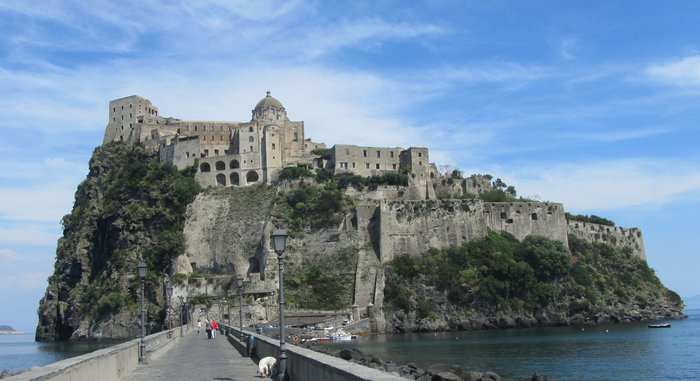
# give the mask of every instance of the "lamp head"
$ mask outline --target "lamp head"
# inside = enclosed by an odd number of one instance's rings
[[[241,274],[238,274],[236,278],[236,281],[237,285],[239,288],[242,287],[243,283],[243,278]]]
[[[147,266],[145,262],[141,261],[137,266],[138,272],[139,277],[143,279],[144,278],[145,278],[147,271]]]
[[[166,292],[169,299],[172,296],[173,288],[171,285],[169,285],[166,288]]]
[[[286,247],[286,240],[288,236],[286,230],[282,229],[276,229],[272,234],[274,249],[277,254],[281,256],[284,251],[285,251]]]

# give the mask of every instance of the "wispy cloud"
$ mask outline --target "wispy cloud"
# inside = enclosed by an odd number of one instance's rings
[[[645,73],[652,79],[675,86],[688,87],[693,87],[700,86],[700,55],[694,55],[663,63],[651,65],[645,69]]]
[[[505,176],[517,187],[521,196],[537,195],[546,200],[564,202],[567,209],[582,210],[607,210],[638,206],[659,207],[685,197],[696,199],[700,194],[700,166],[695,161],[669,160],[627,159],[629,160],[593,160],[589,162],[554,164],[550,163],[526,164],[517,171],[505,170]]]

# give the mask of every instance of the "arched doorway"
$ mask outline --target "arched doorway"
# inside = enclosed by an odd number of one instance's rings
[[[226,176],[223,174],[217,174],[216,177],[217,184],[222,186],[226,186]]]
[[[240,184],[239,178],[239,174],[235,172],[234,172],[230,174],[230,184],[233,186],[239,186]]]
[[[246,182],[249,183],[254,183],[258,181],[259,179],[257,172],[253,171],[249,171],[246,176]]]

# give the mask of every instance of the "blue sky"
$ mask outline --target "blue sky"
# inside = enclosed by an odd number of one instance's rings
[[[570,213],[601,215],[624,227],[639,227],[643,230],[649,263],[667,286],[685,297],[700,294],[699,270],[700,158],[697,146],[700,141],[700,3],[693,1],[549,1],[278,1],[71,1],[33,2],[0,0],[0,151],[4,163],[0,183],[0,321],[29,332],[36,327],[36,309],[52,270],[61,217],[70,212],[76,187],[85,176],[92,150],[102,142],[110,100],[134,94],[150,99],[163,115],[187,119],[248,121],[253,106],[269,91],[284,104],[292,120],[305,120],[306,135],[315,141],[376,146],[428,146],[433,163],[471,173],[490,173],[515,186],[520,195],[563,203]]]

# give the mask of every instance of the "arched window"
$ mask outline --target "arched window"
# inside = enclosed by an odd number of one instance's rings
[[[250,136],[248,140],[248,141],[252,143],[253,141],[254,143],[254,137],[252,136]]]
[[[250,126],[248,131],[250,132],[254,132],[252,125],[251,128]]]
[[[200,165],[200,172],[210,172],[211,168],[210,169],[210,164],[205,162]]]
[[[230,182],[232,186],[238,186],[240,185],[239,181],[239,177],[238,173],[234,173],[236,172],[230,174]]]
[[[247,183],[253,183],[258,181],[259,179],[257,172],[253,171],[249,171],[246,176],[246,179]]]
[[[225,170],[225,163],[222,161],[217,161],[215,164],[216,171],[217,170]]]
[[[217,184],[222,186],[226,186],[226,176],[223,174],[218,174],[216,177]]]
[[[229,168],[230,167],[232,169],[239,168],[240,166],[239,162],[236,160],[231,160]]]

